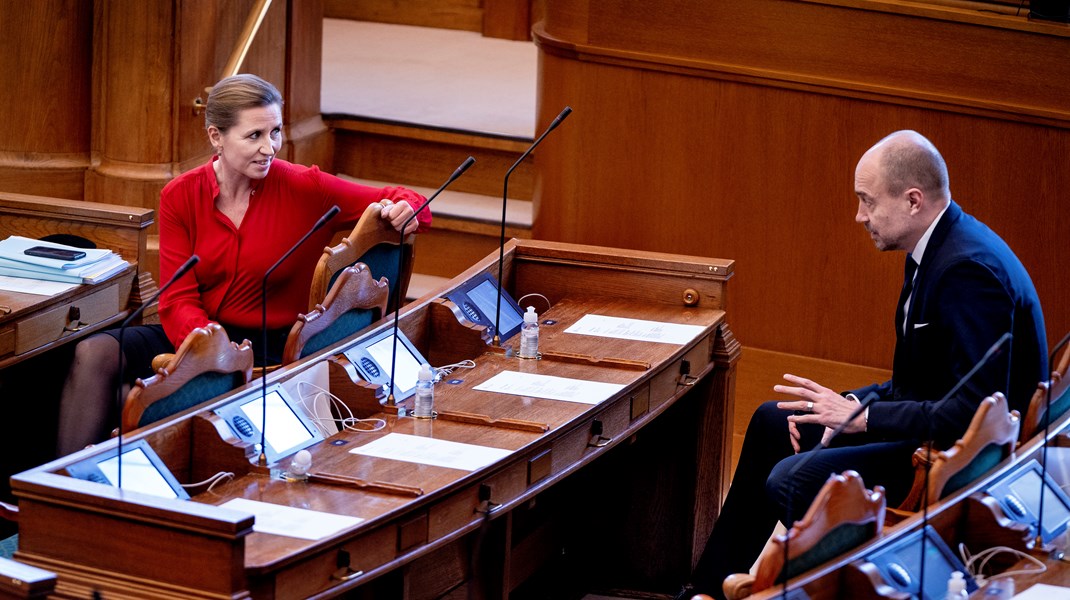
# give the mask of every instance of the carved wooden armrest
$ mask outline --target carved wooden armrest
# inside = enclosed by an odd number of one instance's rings
[[[755,577],[748,573],[737,573],[727,576],[723,583],[722,588],[727,599],[729,600],[740,600],[749,596]]]
[[[16,522],[18,521],[19,511],[18,506],[5,502],[0,502],[0,517],[6,520]]]
[[[174,356],[174,353],[163,353],[156,355],[152,360],[151,365],[153,373],[158,373],[160,370],[165,368],[171,361]]]

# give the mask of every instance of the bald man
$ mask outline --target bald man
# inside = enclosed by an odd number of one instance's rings
[[[791,523],[800,518],[830,474],[852,469],[860,473],[867,487],[885,486],[889,506],[897,506],[909,491],[913,476],[911,455],[923,440],[935,439],[938,448],[947,448],[964,433],[982,398],[1000,390],[1007,394],[1011,407],[1023,413],[1037,383],[1046,377],[1047,342],[1039,300],[1028,273],[1006,243],[952,200],[945,161],[930,141],[914,131],[898,131],[882,139],[861,157],[855,171],[855,192],[859,201],[855,221],[863,225],[879,251],[906,251],[904,286],[894,316],[896,339],[892,380],[841,393],[790,373],[773,390],[793,396],[794,400],[761,404],[748,426],[735,478],[693,578],[694,590],[722,598],[721,583],[728,574],[748,571],[778,520]],[[1013,335],[1009,350],[979,371],[951,397],[943,398],[1007,331]],[[842,424],[844,431],[816,456],[811,449]],[[877,400],[863,413],[846,423],[870,392]]]

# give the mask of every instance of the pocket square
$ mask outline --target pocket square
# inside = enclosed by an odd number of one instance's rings
[[[917,323],[912,325],[915,330],[923,328],[929,325],[929,323]]]

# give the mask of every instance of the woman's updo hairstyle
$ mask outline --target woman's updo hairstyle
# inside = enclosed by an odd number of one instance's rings
[[[250,74],[238,74],[224,79],[215,84],[209,94],[205,114],[205,127],[214,126],[224,133],[237,122],[239,113],[243,110],[276,104],[281,107],[283,103],[281,94],[272,84],[257,76]]]

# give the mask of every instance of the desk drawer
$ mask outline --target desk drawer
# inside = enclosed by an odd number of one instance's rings
[[[16,338],[16,333],[14,325],[0,329],[0,359],[14,353],[16,346],[15,342]]]
[[[117,282],[84,296],[59,305],[50,310],[23,320],[15,325],[15,348],[16,354],[24,353],[72,334],[68,327],[72,329],[94,325],[117,314],[120,309],[120,288]],[[76,315],[77,320],[71,319]]]
[[[688,382],[695,381],[694,377],[701,373],[709,366],[712,361],[710,349],[711,337],[707,336],[701,340],[681,358],[668,365],[651,379],[649,403],[650,410],[660,406],[671,399],[676,394],[686,390],[686,386],[681,379],[681,369],[683,361],[688,361],[690,375]]]
[[[394,560],[396,556],[394,551],[397,532],[396,526],[387,526],[359,537],[343,545],[326,551],[299,562],[278,573],[274,582],[274,598],[305,598],[325,591],[343,583],[347,577],[353,578],[360,577],[359,573],[367,573]],[[344,566],[348,559],[348,567]]]
[[[490,501],[493,505],[506,504],[521,496],[527,489],[527,462],[522,461],[491,477],[485,481],[465,488],[454,494],[444,501],[432,506],[430,510],[430,519],[428,537],[430,542],[450,534],[470,523],[484,519],[483,514],[475,512],[480,506],[479,494],[481,485],[489,487]]]
[[[571,432],[554,442],[552,446],[552,467],[549,475],[556,475],[572,467],[592,453],[599,452],[604,447],[624,434],[630,424],[631,394],[618,399],[612,406],[585,421]],[[600,425],[601,431],[600,435],[594,435],[598,428],[595,424],[596,420]]]

